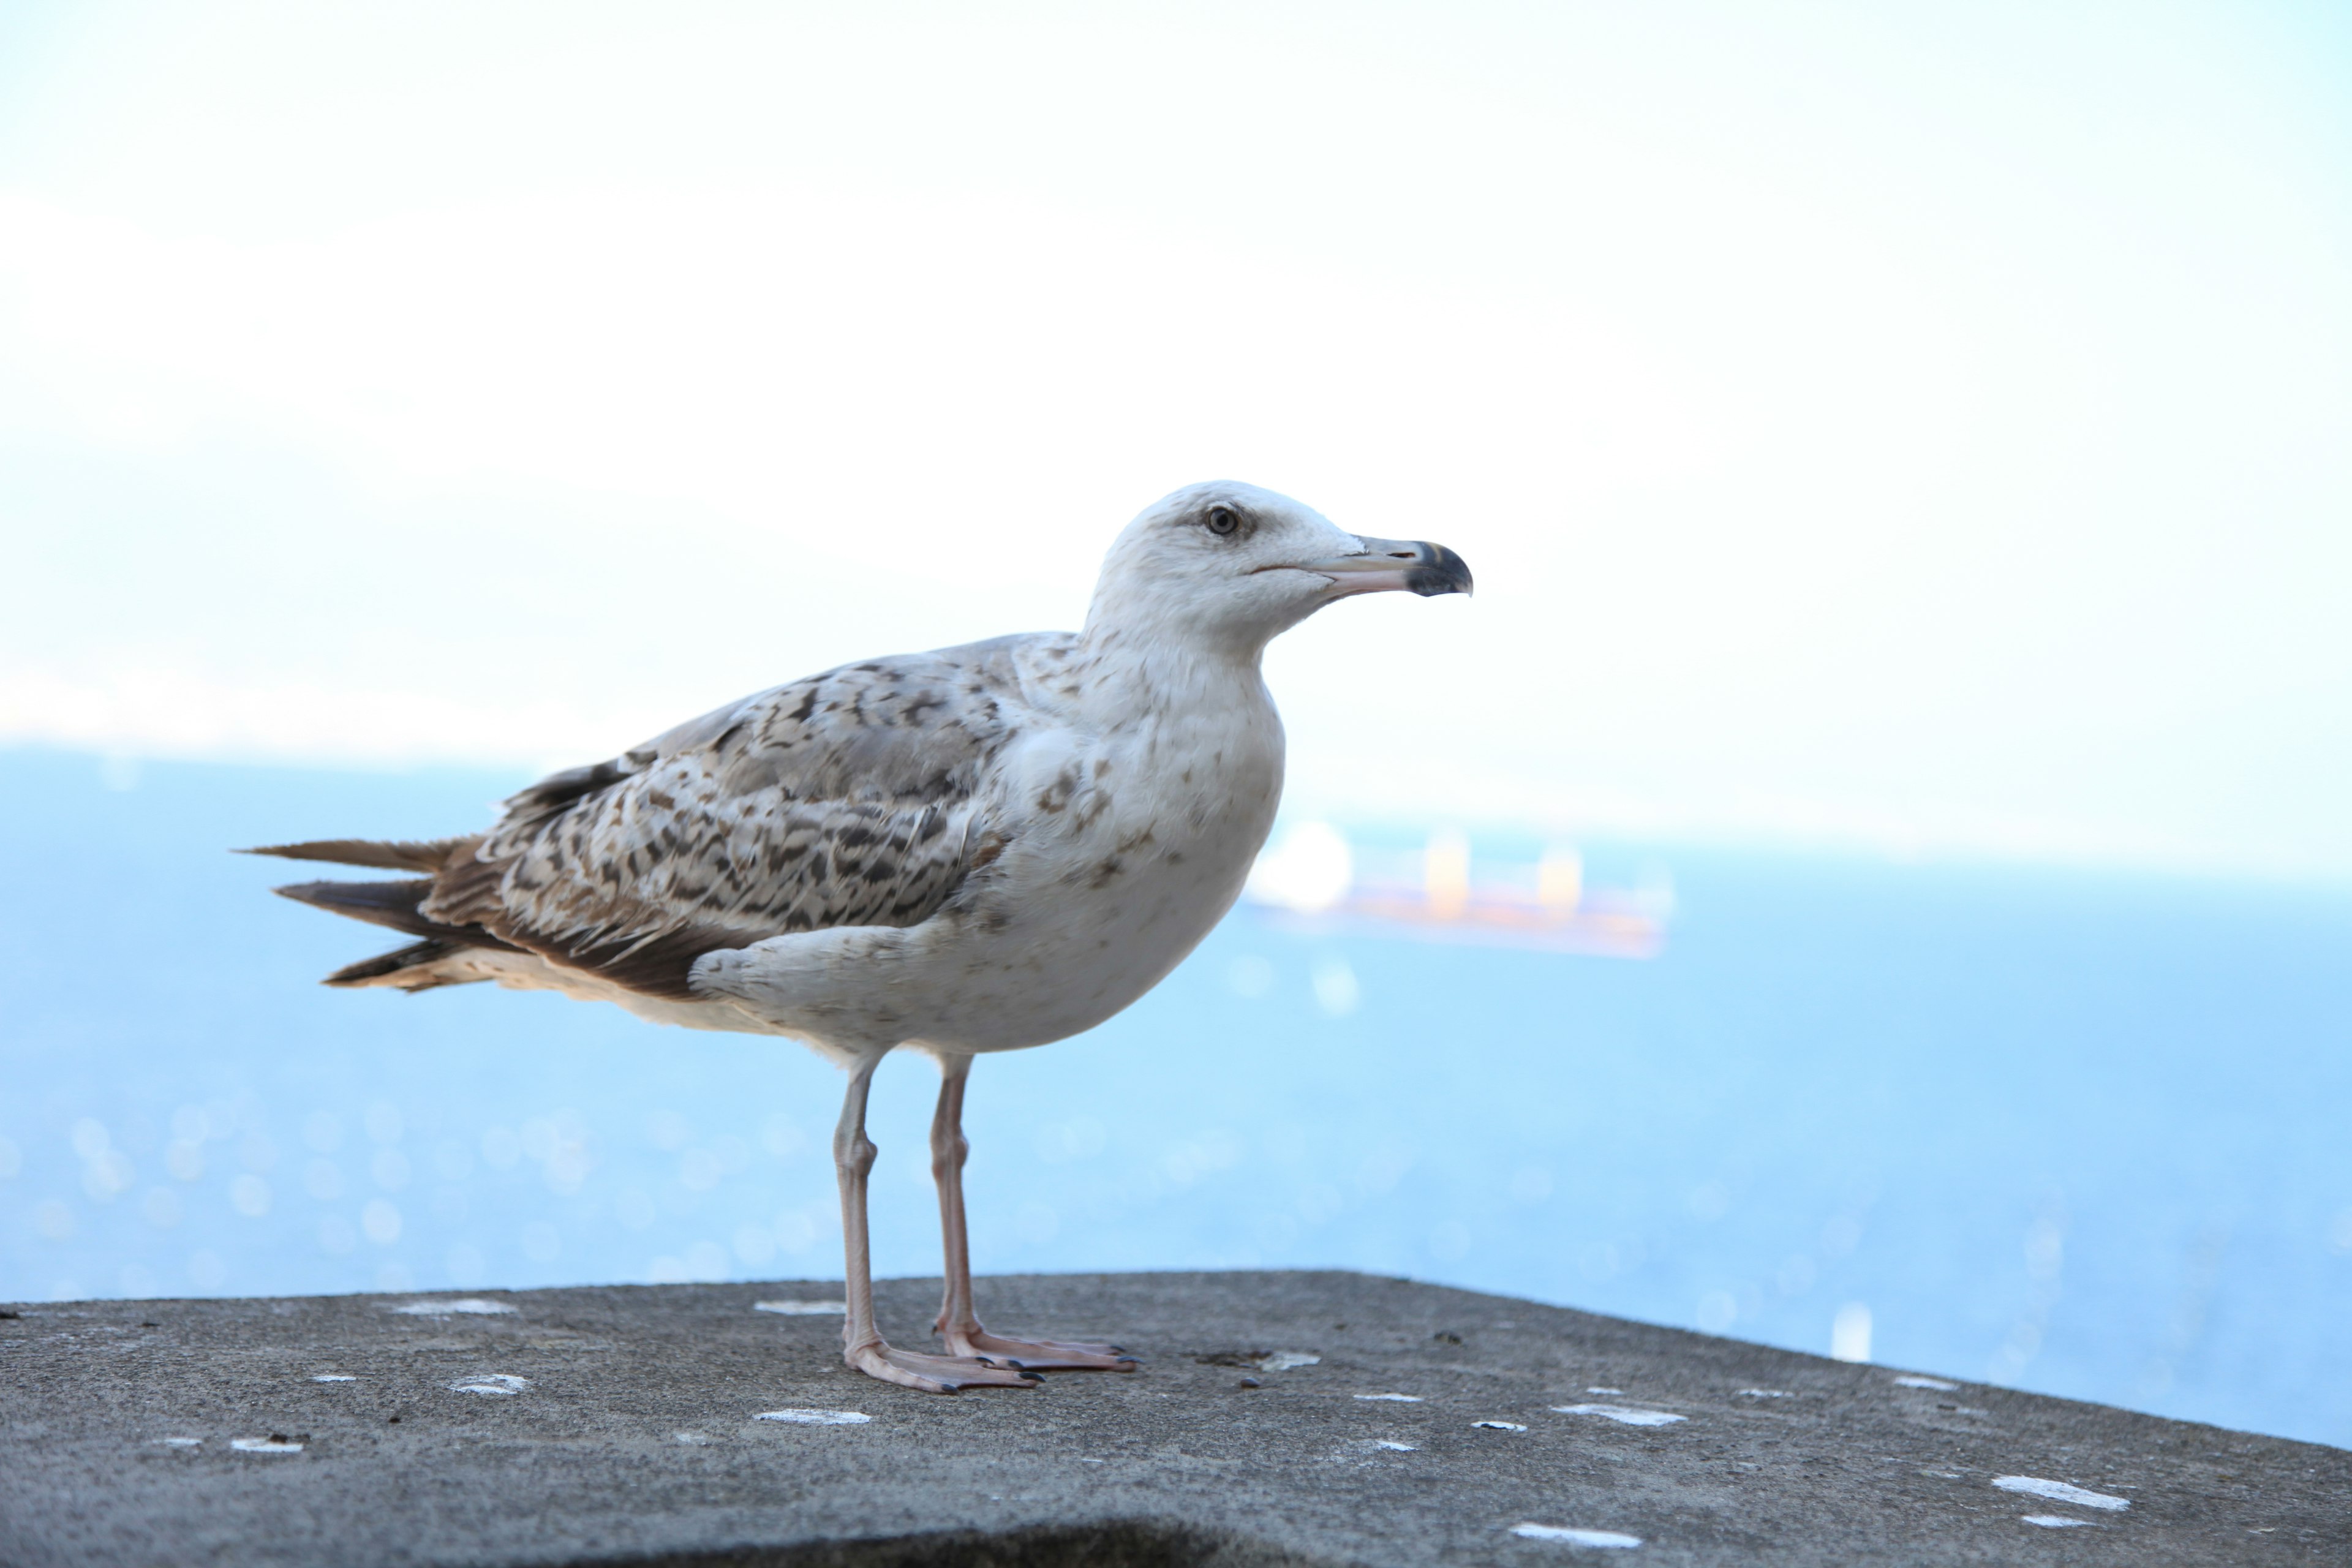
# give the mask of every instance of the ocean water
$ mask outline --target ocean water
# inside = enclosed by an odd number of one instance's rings
[[[982,1271],[1328,1265],[1415,1276],[1827,1353],[1836,1323],[1875,1361],[2345,1446],[2352,1432],[2352,893],[2167,878],[1603,844],[1585,847],[1593,880],[1675,889],[1665,952],[1645,962],[1423,942],[1402,933],[1302,930],[1244,907],[1150,998],[1085,1037],[978,1064],[968,1116],[975,1258]],[[477,986],[415,996],[327,992],[319,975],[391,943],[383,934],[266,895],[301,868],[227,856],[227,846],[331,835],[425,836],[469,827],[519,777],[461,770],[380,773],[117,762],[21,749],[0,759],[0,1299],[410,1290],[681,1279],[837,1278],[839,1230],[827,1145],[840,1075],[790,1043],[653,1028],[612,1010]],[[892,1275],[936,1272],[936,1219],[923,1145],[935,1075],[916,1057],[885,1064],[873,1107],[877,1267]]]

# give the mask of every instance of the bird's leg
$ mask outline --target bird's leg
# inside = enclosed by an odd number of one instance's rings
[[[976,1322],[971,1303],[967,1220],[961,1188],[961,1173],[970,1147],[961,1130],[961,1107],[971,1059],[968,1055],[941,1058],[942,1082],[930,1134],[931,1168],[938,1191],[941,1219],[943,1250],[944,1300],[934,1330],[951,1336],[955,1326]]]
[[[964,1093],[971,1061],[970,1056],[941,1056],[942,1084],[930,1137],[932,1169],[940,1197],[944,1253],[944,1300],[935,1327],[957,1356],[971,1357],[1032,1373],[1067,1370],[1136,1370],[1136,1362],[1112,1345],[1003,1338],[988,1332],[978,1321],[972,1305],[968,1236],[961,1174],[970,1148],[960,1126]]]
[[[833,1144],[843,1208],[845,1272],[845,1361],[848,1365],[880,1379],[929,1392],[950,1394],[964,1386],[986,1384],[1034,1387],[1036,1380],[1014,1369],[987,1364],[974,1358],[945,1357],[898,1350],[885,1342],[874,1322],[867,1212],[867,1181],[877,1151],[865,1134],[865,1115],[872,1076],[882,1057],[877,1054],[862,1058],[854,1068]]]

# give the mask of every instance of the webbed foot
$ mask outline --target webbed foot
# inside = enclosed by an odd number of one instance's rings
[[[953,1394],[963,1388],[981,1386],[1036,1387],[1039,1379],[1021,1368],[990,1363],[973,1355],[943,1356],[898,1349],[879,1341],[844,1352],[845,1363],[876,1378],[930,1393]]]
[[[1116,1346],[1103,1343],[1016,1339],[996,1335],[975,1324],[965,1330],[940,1330],[947,1345],[956,1355],[1013,1368],[1030,1373],[1055,1371],[1095,1370],[1134,1372],[1138,1362]]]

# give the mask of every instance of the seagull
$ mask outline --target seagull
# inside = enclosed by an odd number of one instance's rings
[[[975,1056],[1043,1046],[1102,1024],[1165,978],[1232,907],[1274,822],[1283,784],[1285,732],[1260,669],[1269,640],[1334,601],[1369,593],[1469,594],[1474,581],[1459,554],[1434,543],[1355,536],[1294,500],[1247,484],[1213,481],[1180,489],[1139,514],[1108,548],[1082,631],[1034,633],[844,666],[746,698],[606,761],[554,773],[511,797],[488,831],[429,842],[346,839],[272,846],[248,852],[408,873],[396,880],[319,880],[275,889],[292,900],[404,932],[411,943],[334,973],[326,984],[413,991],[479,981],[612,1003],[654,1023],[793,1037],[845,1068],[849,1081],[833,1143],[845,1235],[845,1362],[873,1377],[935,1394],[983,1385],[1034,1386],[1044,1371],[1135,1369],[1118,1346],[991,1334],[974,1314],[962,1185],[964,1092]],[[929,1136],[946,1263],[940,1355],[891,1346],[874,1324],[866,1192],[877,1150],[864,1129],[870,1081],[884,1056],[904,1047],[933,1056],[943,1080]]]

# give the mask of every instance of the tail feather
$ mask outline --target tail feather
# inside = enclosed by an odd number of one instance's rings
[[[389,928],[421,941],[341,969],[327,977],[324,984],[338,986],[392,985],[410,992],[483,978],[467,964],[444,963],[472,950],[520,952],[514,945],[480,925],[447,923],[429,918],[421,910],[446,868],[467,860],[478,837],[426,842],[320,841],[259,847],[243,852],[298,859],[419,871],[428,875],[387,881],[322,880],[283,886],[272,890],[284,897],[335,913]]]
[[[426,940],[511,952],[521,950],[478,925],[454,925],[432,920],[421,912],[419,906],[435,887],[435,878],[418,878],[386,882],[364,882],[327,880],[283,886],[271,890],[283,897]]]
[[[419,912],[419,906],[434,886],[432,878],[417,878],[397,881],[364,882],[327,880],[284,886],[272,889],[279,896],[420,937],[437,938],[450,934],[447,928],[438,926]]]
[[[325,978],[323,984],[348,988],[386,984],[412,993],[442,985],[473,983],[477,976],[459,977],[436,968],[441,961],[467,951],[474,943],[438,939],[428,939],[340,969]]]
[[[460,837],[431,841],[371,841],[352,839],[328,840],[253,847],[236,852],[302,860],[432,873],[443,870],[479,842],[478,837]]]

